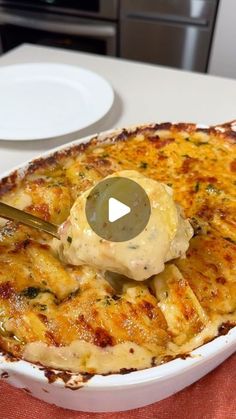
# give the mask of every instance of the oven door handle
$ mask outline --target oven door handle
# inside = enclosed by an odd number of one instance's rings
[[[94,37],[108,40],[111,38],[116,39],[116,29],[115,25],[109,24],[93,23],[87,23],[86,21],[82,21],[77,23],[63,22],[58,22],[53,20],[49,20],[37,19],[16,14],[1,12],[0,15],[0,24],[10,24],[24,27],[34,29],[42,30],[50,32],[63,33],[69,35],[85,36],[89,37],[94,38]]]

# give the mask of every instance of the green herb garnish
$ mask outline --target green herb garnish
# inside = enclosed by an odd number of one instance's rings
[[[112,302],[112,301],[111,297],[107,295],[108,296],[105,296],[103,300],[103,304],[106,306],[110,306]]]
[[[208,142],[196,142],[193,144],[197,146],[197,147],[205,145],[208,145]]]
[[[143,160],[140,164],[140,168],[145,169],[148,167],[148,163],[147,162],[143,162]]]
[[[220,192],[220,191],[217,187],[212,184],[208,184],[206,187],[206,191],[210,194],[217,194],[217,196]]]
[[[29,287],[25,289],[20,293],[24,296],[30,299],[33,299],[37,297],[40,291],[40,288],[33,287]]]
[[[198,192],[200,188],[200,184],[198,181],[195,185],[194,191],[197,192]]]

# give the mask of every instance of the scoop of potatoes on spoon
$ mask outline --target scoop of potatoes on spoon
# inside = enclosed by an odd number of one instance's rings
[[[103,271],[111,271],[122,277],[130,278],[136,281],[143,281],[165,270],[165,263],[171,260],[185,255],[189,245],[189,241],[194,233],[188,220],[184,218],[181,209],[174,201],[172,189],[163,183],[147,177],[134,170],[124,170],[108,176],[102,181],[103,189],[92,193],[96,188],[91,188],[81,193],[73,204],[69,216],[61,226],[50,223],[25,212],[14,208],[4,203],[0,203],[0,216],[16,221],[45,232],[58,239],[53,242],[53,247],[61,260],[72,265],[87,265]],[[112,234],[105,236],[92,225],[87,215],[87,204],[95,199],[95,205],[92,209],[92,218],[102,223],[105,227],[106,232],[110,232],[112,223],[102,216],[106,211],[109,196],[116,196],[117,188],[119,193],[131,196],[131,210],[127,217],[131,216],[124,225],[116,224],[119,233],[129,232],[133,225],[139,225],[139,219],[144,217],[144,210],[141,204],[144,199],[142,194],[140,199],[139,193],[131,188],[128,192],[125,187],[128,180],[132,182],[147,195],[148,203],[150,210],[145,226],[137,234],[126,237],[114,238]],[[122,194],[121,202],[126,201]],[[118,281],[112,279],[113,284]],[[102,187],[100,182],[97,187]]]

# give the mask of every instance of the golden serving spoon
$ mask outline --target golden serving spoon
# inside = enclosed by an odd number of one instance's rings
[[[33,215],[22,210],[17,209],[7,204],[0,202],[0,217],[20,223],[30,227],[32,227],[45,232],[58,239],[61,239],[58,232],[59,226],[45,221]],[[122,293],[122,288],[124,281],[124,277],[120,276],[120,280],[118,280],[120,274],[111,273],[113,272],[106,271],[104,276],[106,280],[114,290],[118,293]]]
[[[60,227],[56,225],[45,221],[29,213],[27,213],[22,210],[17,209],[9,205],[2,202],[0,202],[0,217],[10,220],[18,222],[45,232],[49,234],[58,239],[60,238],[58,233],[58,229]]]

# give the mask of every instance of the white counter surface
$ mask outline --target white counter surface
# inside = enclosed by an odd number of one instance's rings
[[[107,79],[113,87],[115,92],[115,102],[108,115],[95,124],[77,134],[77,138],[115,127],[122,127],[135,124],[150,122],[196,122],[206,124],[216,124],[236,119],[236,80],[225,79],[201,74],[169,69],[164,67],[143,64],[117,59],[103,57],[94,55],[29,45],[25,44],[0,57],[0,66],[30,62],[55,62],[76,65],[95,71]],[[0,141],[0,171],[3,172],[18,164],[38,155],[42,152],[75,138],[68,137],[58,140],[54,140],[27,142],[14,142]]]

